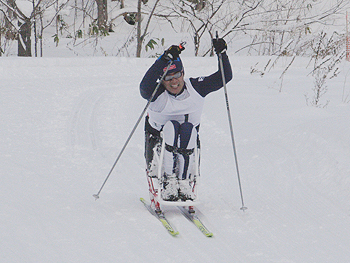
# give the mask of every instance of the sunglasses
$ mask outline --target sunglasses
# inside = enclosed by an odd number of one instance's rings
[[[164,77],[165,82],[166,81],[169,81],[173,79],[174,78],[180,78],[182,76],[182,72],[180,71],[172,75],[168,75]]]

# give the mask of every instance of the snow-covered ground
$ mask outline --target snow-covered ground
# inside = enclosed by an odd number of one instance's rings
[[[306,60],[296,61],[285,76],[281,92],[278,77],[284,69],[281,64],[263,78],[256,74],[250,75],[251,67],[264,58],[234,56],[230,55],[236,78],[228,84],[229,95],[245,204],[249,209],[242,212],[223,89],[207,97],[200,130],[202,144],[200,193],[202,202],[198,207],[202,214],[203,221],[214,234],[214,238],[206,238],[173,207],[164,207],[167,216],[181,234],[175,238],[169,235],[162,226],[143,206],[138,198],[149,196],[144,170],[143,146],[143,123],[139,126],[97,201],[92,197],[99,189],[146,103],[139,95],[138,83],[154,59],[105,57],[81,58],[1,58],[0,63],[0,170],[1,174],[0,193],[0,261],[8,263],[41,262],[105,262],[298,262],[350,262],[350,108],[349,97],[350,63],[343,62],[340,77],[327,81],[328,91],[321,99],[323,104],[330,100],[326,108],[307,107],[305,96],[312,100],[313,78],[307,75],[312,69],[305,69]],[[199,58],[183,57],[186,76],[208,75],[217,69],[216,58]]]

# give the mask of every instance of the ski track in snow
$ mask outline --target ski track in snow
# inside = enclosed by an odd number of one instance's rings
[[[100,99],[102,95],[100,90],[95,90],[89,91],[87,93],[77,105],[77,109],[74,110],[74,114],[71,123],[71,138],[70,138],[72,149],[77,145],[81,144],[85,145],[90,143],[93,150],[97,149],[96,119],[96,111],[99,104]],[[89,123],[88,127],[84,126]],[[96,96],[100,96],[96,99]]]
[[[248,210],[242,211],[223,92],[219,91],[208,96],[203,114],[201,129],[201,184],[199,189],[202,202],[199,206],[201,220],[214,234],[214,238],[207,238],[174,207],[164,207],[167,218],[181,234],[175,238],[170,236],[159,222],[144,208],[138,198],[148,198],[148,188],[144,172],[143,148],[144,144],[143,120],[139,126],[97,201],[91,196],[99,189],[146,103],[138,94],[138,83],[154,59],[97,58],[85,59],[58,59],[24,60],[7,58],[0,60],[2,79],[0,86],[1,135],[0,140],[2,148],[0,161],[1,173],[0,233],[2,262],[194,262],[350,262],[349,196],[350,174],[349,104],[340,104],[339,95],[343,86],[341,75],[335,84],[330,83],[328,95],[331,102],[326,109],[305,106],[304,94],[313,88],[306,85],[311,81],[299,67],[291,68],[284,80],[283,93],[271,88],[274,84],[273,73],[262,78],[249,74],[249,67],[256,63],[252,57],[239,64],[233,60],[236,77],[228,86],[244,200]],[[200,70],[210,73],[216,69],[215,59],[209,58],[202,59],[199,68],[197,58],[184,58],[186,74],[196,76]]]

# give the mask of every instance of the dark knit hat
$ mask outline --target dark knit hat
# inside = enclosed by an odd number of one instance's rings
[[[181,60],[179,57],[175,60],[174,60],[167,73],[167,75],[175,73],[183,70],[183,65]],[[167,68],[168,67],[164,67],[163,70],[163,72],[165,72]]]

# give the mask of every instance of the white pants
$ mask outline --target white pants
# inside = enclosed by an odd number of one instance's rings
[[[181,180],[190,178],[194,162],[194,156],[193,152],[196,145],[197,139],[197,131],[192,123],[186,122],[181,124],[176,121],[169,121],[164,125],[163,130],[163,139],[165,142],[166,148],[164,152],[164,161],[163,159],[164,172],[169,175],[175,174]]]

